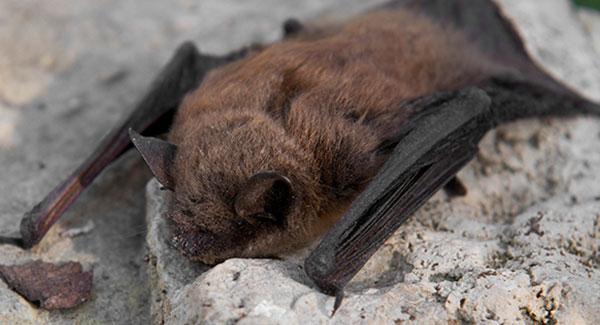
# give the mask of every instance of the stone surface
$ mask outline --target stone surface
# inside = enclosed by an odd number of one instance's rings
[[[49,323],[213,323],[238,322],[242,324],[297,323],[446,323],[450,321],[472,321],[484,323],[529,323],[540,322],[599,323],[598,226],[600,186],[600,124],[598,120],[578,118],[567,120],[550,119],[518,122],[502,127],[485,138],[478,158],[459,174],[469,188],[469,196],[452,200],[439,193],[381,248],[348,287],[348,297],[334,318],[328,318],[334,300],[316,291],[300,267],[307,251],[279,260],[257,259],[232,259],[211,269],[189,263],[166,245],[166,228],[160,212],[165,208],[155,182],[147,186],[147,229],[144,217],[144,185],[149,176],[136,155],[128,155],[100,176],[38,248],[30,252],[0,245],[0,264],[21,264],[38,258],[55,263],[73,260],[94,271],[94,287],[91,300],[73,311],[51,312],[37,310],[0,281],[0,324]],[[291,15],[302,19],[346,15],[385,1],[339,0],[280,1],[188,0],[138,2],[131,0],[36,1],[6,0],[0,2],[0,234],[15,235],[20,217],[90,153],[91,147],[136,101],[160,67],[183,40],[192,39],[206,52],[223,53],[252,42],[266,42],[280,37],[280,23]],[[564,0],[546,0],[541,7],[538,0],[499,0],[509,17],[517,23],[531,51],[548,70],[589,97],[600,99],[600,70],[598,61],[600,17],[590,12],[574,12]]]
[[[152,259],[154,288],[153,310],[162,310],[160,320],[170,324],[190,323],[289,324],[325,323],[340,324],[358,323],[373,324],[445,324],[449,323],[522,324],[546,323],[573,324],[594,324],[600,322],[600,313],[597,307],[600,299],[600,122],[596,119],[577,118],[522,121],[503,126],[485,136],[477,159],[458,175],[470,190],[466,197],[451,199],[440,192],[390,238],[347,287],[346,298],[334,317],[330,317],[334,299],[319,292],[305,275],[301,265],[307,251],[277,259],[231,259],[210,269],[199,268],[185,277],[176,270],[190,268],[190,264],[167,245],[168,237],[163,218],[164,202],[156,182],[151,182],[147,187],[149,232],[148,241]],[[516,23],[527,43],[528,50],[545,69],[586,96],[598,100],[600,96],[600,70],[597,64],[597,47],[586,30],[595,20],[591,14],[574,12],[566,1],[546,1],[542,7],[535,1],[501,0],[500,4],[509,18]]]

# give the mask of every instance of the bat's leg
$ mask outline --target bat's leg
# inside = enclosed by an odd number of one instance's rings
[[[522,118],[548,116],[569,116],[586,114],[600,116],[600,105],[589,101],[564,87],[561,89],[550,88],[548,85],[522,75],[516,74],[506,74],[492,77],[481,85],[492,99],[492,103],[493,119],[496,124],[500,124]]]
[[[490,122],[490,98],[480,89],[469,89],[458,92],[429,96],[413,105],[425,112],[412,122],[405,136],[399,141],[390,157],[375,178],[328,233],[305,262],[305,271],[323,292],[337,297],[335,309],[341,302],[343,288],[365,263],[370,257],[403,222],[472,159],[477,151],[477,145],[485,133],[493,126]]]
[[[149,90],[131,114],[107,136],[88,158],[65,180],[57,186],[39,203],[32,210],[25,214],[20,227],[21,239],[8,239],[0,240],[6,243],[16,243],[25,248],[29,248],[37,244],[51,227],[82,192],[104,168],[130,148],[131,145],[127,129],[132,128],[141,132],[145,131],[153,133],[164,131],[170,123],[174,111],[185,94],[190,90],[198,86],[207,71],[214,67],[244,55],[244,50],[225,57],[214,57],[201,55],[192,43],[185,43],[178,48],[176,53],[154,81]]]
[[[450,197],[464,196],[466,195],[468,191],[466,187],[462,181],[456,176],[450,179],[444,186],[444,190]]]

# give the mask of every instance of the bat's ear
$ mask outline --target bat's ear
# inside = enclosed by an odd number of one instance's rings
[[[174,186],[173,178],[171,174],[172,167],[177,150],[177,146],[161,139],[148,137],[144,137],[130,128],[129,131],[129,135],[132,142],[141,155],[155,177],[164,187],[170,190],[173,190]]]
[[[294,199],[294,195],[291,181],[286,177],[276,172],[270,171],[264,171],[256,174],[249,178],[244,186],[237,194],[234,203],[235,210],[238,215],[249,222],[254,223],[261,219],[265,219],[280,223],[284,221],[289,212]]]

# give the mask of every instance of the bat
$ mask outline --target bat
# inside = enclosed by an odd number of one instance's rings
[[[298,248],[324,235],[322,240],[305,262],[305,271],[322,292],[336,296],[334,310],[340,305],[345,285],[398,227],[442,187],[458,195],[466,191],[454,175],[475,156],[480,139],[495,126],[517,119],[542,116],[599,115],[600,105],[589,101],[551,77],[530,59],[518,34],[491,0],[397,0],[341,24],[305,24],[289,19],[284,25],[285,38],[277,43],[251,47],[220,57],[200,54],[191,43],[182,44],[129,117],[116,127],[72,175],[23,217],[20,238],[5,238],[1,241],[28,248],[36,245],[75,199],[105,167],[134,145],[166,192],[173,245],[191,260],[213,265],[231,257],[267,257]],[[157,136],[169,131],[166,140]]]

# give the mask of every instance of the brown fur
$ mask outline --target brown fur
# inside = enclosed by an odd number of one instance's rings
[[[175,185],[169,213],[174,225],[176,243],[192,258],[210,263],[234,256],[268,256],[303,245],[326,231],[373,176],[388,156],[377,149],[383,142],[392,138],[412,112],[403,108],[402,102],[436,91],[457,89],[482,80],[492,68],[467,42],[459,33],[436,25],[426,18],[404,11],[372,13],[355,19],[344,25],[309,29],[290,39],[268,46],[244,59],[212,72],[198,89],[187,96],[181,106],[168,139],[179,147],[173,171]],[[283,225],[265,222],[250,224],[235,214],[233,201],[247,179],[256,173],[268,170],[276,171],[290,179],[295,193],[294,203]]]

